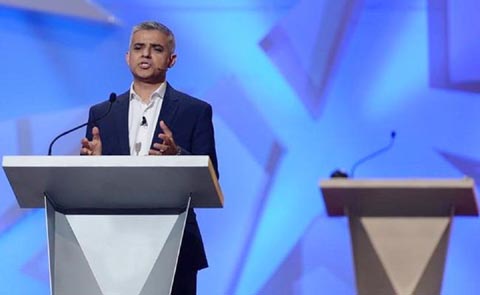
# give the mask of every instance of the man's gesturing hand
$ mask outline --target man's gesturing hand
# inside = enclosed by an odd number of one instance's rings
[[[149,154],[150,155],[177,155],[178,153],[178,147],[177,147],[173,138],[173,135],[171,131],[168,127],[162,119],[160,122],[160,128],[162,129],[163,133],[161,133],[157,136],[163,140],[163,144],[157,143],[154,144],[152,149],[150,149]]]
[[[82,145],[80,153],[82,155],[101,155],[102,153],[102,145],[100,136],[100,132],[98,128],[99,127],[93,127],[92,132],[93,138],[92,136],[92,141],[90,141],[86,138],[84,138],[80,141]]]

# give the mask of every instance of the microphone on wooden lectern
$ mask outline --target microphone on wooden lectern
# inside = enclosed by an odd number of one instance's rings
[[[376,151],[362,158],[356,162],[354,164],[351,169],[349,174],[348,174],[344,171],[340,169],[337,169],[331,173],[330,177],[333,178],[353,178],[354,176],[355,171],[358,167],[359,166],[365,162],[376,157],[381,154],[391,149],[394,144],[396,135],[396,131],[392,131],[390,135],[390,141],[387,145]]]

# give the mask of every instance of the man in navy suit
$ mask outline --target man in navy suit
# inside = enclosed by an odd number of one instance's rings
[[[211,106],[207,103],[176,90],[166,81],[166,72],[176,63],[175,38],[170,29],[158,22],[143,22],[133,28],[126,60],[133,76],[133,81],[130,90],[121,95],[112,105],[110,113],[99,121],[95,120],[106,114],[109,108],[110,102],[104,102],[91,107],[89,115],[89,122],[94,122],[87,127],[86,138],[82,139],[81,155],[135,155],[140,156],[183,155],[187,154],[200,155],[209,155],[218,177],[218,173]],[[197,271],[208,266],[199,229],[193,209],[189,210],[174,281],[172,294],[196,294]]]

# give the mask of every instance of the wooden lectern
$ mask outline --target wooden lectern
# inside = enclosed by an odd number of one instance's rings
[[[170,294],[188,210],[192,207],[218,208],[223,206],[223,197],[212,164],[207,156],[173,156],[151,157],[109,156],[7,156],[3,158],[3,167],[21,208],[46,208],[51,295],[145,295]]]
[[[453,216],[459,215],[478,216],[478,209],[476,201],[474,181],[470,178],[460,179],[410,179],[398,180],[376,179],[368,180],[339,178],[321,181],[320,185],[327,211],[329,216],[348,216],[355,266],[357,293],[363,295],[380,294],[385,295],[440,294],[451,226]]]

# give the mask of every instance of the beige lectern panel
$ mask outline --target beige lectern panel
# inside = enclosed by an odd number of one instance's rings
[[[320,181],[320,186],[329,216],[340,216],[346,214],[346,207],[351,214],[366,216],[450,216],[452,207],[455,215],[466,215],[475,216],[479,215],[475,192],[474,180],[470,178],[455,179],[343,179],[338,178]]]

